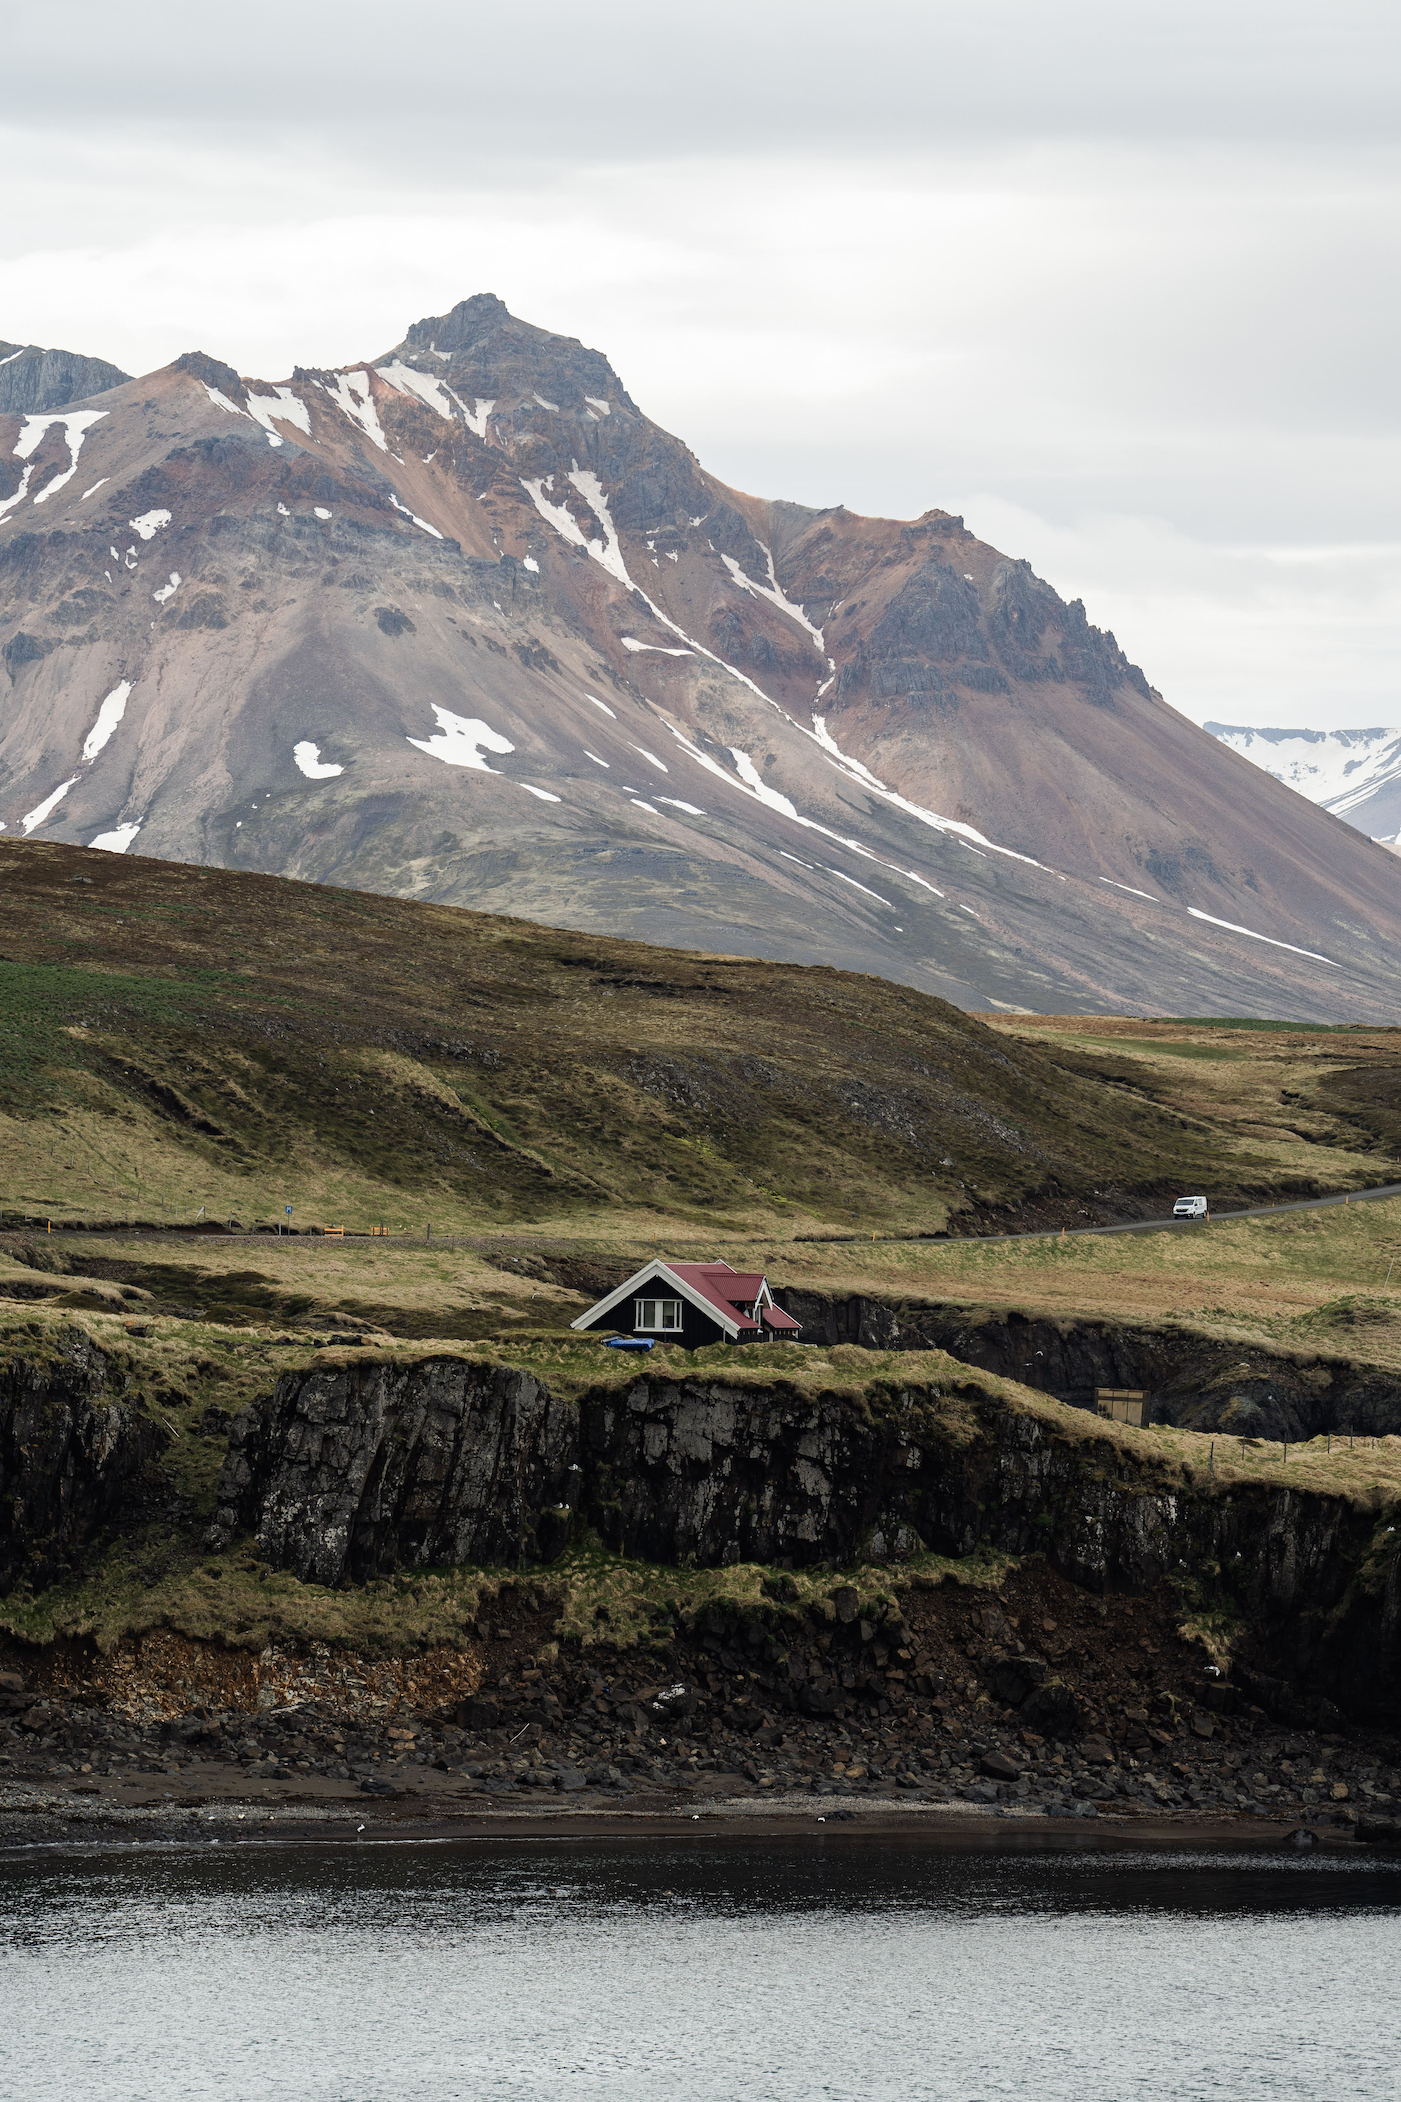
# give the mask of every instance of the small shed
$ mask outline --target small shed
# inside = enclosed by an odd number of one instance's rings
[[[677,1343],[690,1350],[719,1341],[735,1343],[798,1339],[802,1325],[775,1304],[765,1275],[738,1271],[723,1261],[706,1263],[672,1262],[659,1258],[652,1260],[572,1322],[571,1328],[584,1332],[604,1330]]]

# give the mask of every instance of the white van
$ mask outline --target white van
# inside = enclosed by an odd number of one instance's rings
[[[1181,1197],[1173,1205],[1173,1218],[1205,1218],[1209,1216],[1207,1197],[1201,1195]]]

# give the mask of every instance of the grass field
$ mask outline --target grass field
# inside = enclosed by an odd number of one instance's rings
[[[1215,1202],[1356,1187],[1388,1179],[1401,1139],[1395,1105],[1401,1032],[982,1019],[878,978],[651,948],[389,898],[7,839],[0,842],[0,1202],[8,1221],[230,1218],[343,1226],[476,1231],[521,1226],[579,1239],[870,1231],[896,1233],[1136,1216],[1183,1189],[1208,1189]]]
[[[1016,1238],[1002,1241],[794,1240],[780,1233],[658,1228],[625,1215],[608,1231],[545,1233],[518,1226],[450,1245],[241,1235],[48,1235],[8,1237],[8,1255],[0,1251],[0,1294],[61,1288],[78,1308],[125,1286],[222,1328],[279,1324],[309,1331],[349,1323],[412,1340],[467,1340],[561,1328],[609,1283],[659,1252],[682,1260],[717,1257],[766,1271],[772,1283],[892,1301],[919,1300],[1067,1319],[1169,1322],[1211,1338],[1255,1341],[1291,1351],[1322,1351],[1401,1371],[1401,1198],[1253,1220],[1215,1220],[1188,1233]],[[32,1261],[61,1265],[69,1275],[35,1273]]]

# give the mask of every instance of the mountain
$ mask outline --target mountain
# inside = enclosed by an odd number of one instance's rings
[[[420,323],[376,359],[265,384],[200,353],[57,409],[0,420],[0,650],[10,694],[0,745],[0,822],[27,835],[396,893],[680,946],[877,972],[975,1007],[1390,1019],[1401,991],[1401,893],[1394,859],[1176,714],[1084,612],[939,509],[907,523],[763,500],[726,487],[637,407],[602,354],[519,320],[487,293]]]
[[[1326,732],[1295,729],[1275,729],[1208,723],[1203,727],[1219,740],[1294,789],[1386,846],[1401,845],[1401,729],[1384,727]]]
[[[104,360],[55,349],[0,341],[0,415],[39,413],[54,410],[125,383],[131,377]]]

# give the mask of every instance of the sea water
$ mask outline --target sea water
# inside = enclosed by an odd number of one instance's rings
[[[986,2101],[1009,2096],[1042,2102],[1379,2101],[1401,2094],[1401,2042],[1395,1980],[1401,1937],[1401,1863],[1373,1858],[980,1852],[870,1842],[813,1828],[787,1841],[586,1841],[121,1846],[0,1855],[0,2093],[7,2102],[262,2102],[519,2102],[571,2097],[608,2102]]]

